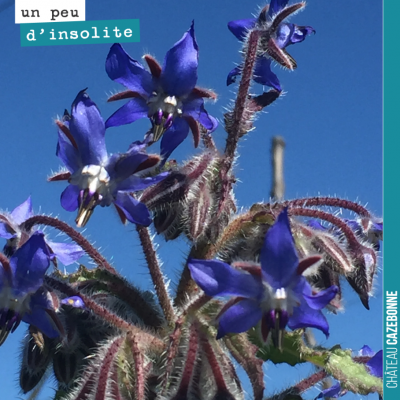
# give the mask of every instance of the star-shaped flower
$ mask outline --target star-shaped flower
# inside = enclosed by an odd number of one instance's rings
[[[306,37],[315,31],[311,26],[300,26],[290,23],[282,22],[288,17],[294,13],[305,7],[305,2],[297,3],[287,7],[288,0],[271,0],[269,6],[264,7],[258,17],[254,18],[232,21],[228,23],[229,30],[241,41],[245,41],[250,30],[258,30],[260,33],[260,47],[253,74],[255,82],[271,87],[279,91],[282,90],[278,77],[271,71],[271,63],[274,60],[282,66],[293,71],[297,66],[296,61],[287,53],[286,48],[290,45],[304,41]],[[232,84],[241,72],[242,66],[237,66],[228,74],[227,81],[227,85]]]
[[[28,240],[30,236],[35,232],[31,231],[27,231],[24,226],[24,222],[34,215],[32,209],[32,202],[30,196],[28,199],[17,207],[10,213],[0,215],[0,237],[7,239],[3,252],[8,256],[12,256],[19,247]],[[60,261],[66,266],[72,264],[85,254],[79,245],[72,243],[64,243],[52,242],[46,238],[46,243],[49,248],[50,254],[52,258],[56,257]]]
[[[42,287],[44,275],[50,264],[50,254],[43,234],[39,232],[35,232],[22,246],[18,248],[12,256],[7,260],[4,256],[0,258],[0,345],[4,342],[10,332],[14,332],[22,321],[34,326],[49,338],[54,338],[60,336],[60,331],[56,328],[57,324],[51,299],[46,290]]]
[[[148,55],[144,57],[150,69],[150,73],[137,61],[132,59],[119,44],[114,44],[111,48],[106,61],[106,71],[110,78],[128,88],[129,90],[111,97],[109,101],[125,98],[131,98],[131,100],[115,112],[106,122],[106,128],[131,123],[141,118],[149,117],[152,123],[152,142],[158,141],[162,136],[161,145],[161,156],[166,160],[175,149],[188,135],[190,127],[194,137],[195,147],[198,145],[200,136],[198,122],[210,132],[214,131],[218,124],[216,120],[208,114],[204,107],[203,97],[216,99],[216,95],[210,91],[196,87],[198,62],[198,48],[194,33],[194,23],[183,36],[167,53],[162,68],[154,58]]]
[[[86,224],[93,212],[95,207],[99,205],[103,207],[114,204],[123,220],[147,226],[151,224],[151,217],[147,207],[132,196],[133,192],[142,190],[166,177],[169,173],[163,173],[154,177],[142,178],[135,173],[154,165],[159,161],[159,157],[151,157],[145,153],[146,144],[137,141],[131,145],[127,153],[108,155],[104,139],[105,133],[105,127],[104,122],[96,105],[83,89],[77,96],[72,105],[71,117],[69,114],[64,115],[63,121],[57,121],[59,132],[57,154],[68,169],[69,173],[60,173],[50,178],[51,181],[68,179],[70,184],[63,192],[61,196],[61,205],[68,211],[78,210],[76,221],[78,228]]]
[[[282,334],[286,326],[292,329],[311,327],[317,328],[329,336],[329,326],[321,311],[334,297],[338,291],[337,287],[333,286],[321,292],[314,294],[311,287],[302,274],[308,267],[320,261],[321,257],[317,256],[310,257],[299,261],[290,227],[286,208],[278,217],[276,222],[268,231],[265,238],[260,257],[261,265],[250,263],[233,263],[232,266],[218,260],[189,260],[189,267],[193,279],[207,295],[214,297],[227,296],[234,296],[224,307],[219,319],[218,339],[229,333],[239,333],[247,331],[261,320],[261,333],[265,341],[272,330],[272,340],[279,348],[281,344]],[[242,270],[235,268],[240,266]]]

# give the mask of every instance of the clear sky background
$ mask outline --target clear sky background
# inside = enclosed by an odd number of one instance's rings
[[[368,205],[369,209],[379,217],[382,213],[382,7],[379,1],[350,0],[308,0],[306,10],[291,19],[297,25],[312,25],[318,32],[305,41],[288,49],[299,64],[295,72],[284,71],[278,65],[274,69],[286,93],[262,114],[255,123],[256,129],[242,141],[236,170],[239,181],[235,189],[239,207],[248,207],[257,202],[268,199],[271,185],[270,142],[273,135],[282,135],[286,141],[285,162],[286,198],[322,195],[339,196]],[[0,62],[0,208],[11,210],[31,195],[35,211],[54,215],[73,225],[75,215],[61,209],[59,198],[66,183],[47,183],[46,178],[50,172],[58,170],[60,163],[55,154],[57,135],[54,119],[68,109],[78,92],[87,87],[89,94],[99,107],[105,119],[123,103],[106,104],[108,95],[123,88],[108,78],[104,66],[110,44],[20,48],[19,26],[14,24],[14,6],[6,7],[9,1],[0,0],[0,41],[2,52]],[[236,19],[249,18],[264,3],[253,0],[236,1],[218,0],[187,1],[183,0],[86,0],[86,20],[140,18],[141,42],[124,44],[124,48],[137,60],[147,51],[162,62],[166,51],[177,41],[195,19],[195,32],[200,50],[198,85],[214,89],[219,95],[218,102],[206,104],[207,111],[221,121],[225,108],[234,97],[235,86],[225,87],[227,73],[241,60],[239,53],[240,45],[227,28],[227,22]],[[133,225],[122,226],[114,210],[98,208],[95,212],[84,233],[122,273],[142,288],[151,289],[151,284]],[[317,335],[322,344],[358,349],[367,344],[376,351],[382,348],[382,280],[380,271],[376,283],[375,297],[370,301],[370,312],[365,309],[344,282],[346,311],[342,314],[329,316],[331,336],[327,342],[323,336]],[[19,364],[20,342],[27,330],[23,323],[0,349],[0,396],[1,400],[16,399],[20,395],[17,381]],[[266,395],[279,390],[306,376],[313,370],[311,366],[288,368],[266,364]],[[142,138],[150,123],[144,120],[107,131],[106,140],[109,152],[125,151],[131,142]],[[167,243],[158,238],[165,273],[176,283],[188,248],[184,239],[178,239],[178,244]],[[196,152],[189,137],[172,156],[182,161]],[[226,134],[221,125],[213,135],[218,145],[223,150]],[[40,400],[48,399],[52,393],[49,388],[40,396]],[[317,389],[305,395],[305,399],[313,399],[318,393]],[[255,83],[252,93],[260,94],[263,88]],[[348,394],[347,399],[361,398]]]

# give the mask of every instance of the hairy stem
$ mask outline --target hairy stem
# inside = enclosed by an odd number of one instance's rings
[[[98,251],[92,246],[88,240],[83,237],[80,233],[64,222],[55,218],[47,216],[37,215],[28,219],[24,222],[23,226],[27,231],[31,230],[33,226],[38,225],[44,225],[53,227],[64,233],[69,237],[82,248],[85,252],[98,266],[107,270],[111,273],[115,275],[119,275],[118,273]]]
[[[238,141],[241,135],[240,130],[245,112],[245,105],[247,100],[257,54],[259,35],[259,31],[253,30],[250,34],[247,43],[246,53],[242,75],[233,112],[233,121],[228,133],[225,150],[226,162],[226,172],[231,168],[234,159]]]
[[[306,207],[321,206],[334,207],[346,209],[352,211],[356,213],[362,217],[371,218],[370,212],[364,207],[359,204],[353,202],[348,200],[332,197],[314,197],[310,198],[303,198],[292,200],[286,201],[282,203],[277,204],[277,206],[283,207],[287,206],[292,207]]]
[[[175,320],[175,315],[174,311],[160,267],[157,257],[149,232],[148,228],[136,224],[136,229],[139,235],[140,240],[152,280],[160,305],[164,313],[165,318],[169,324],[173,324]]]

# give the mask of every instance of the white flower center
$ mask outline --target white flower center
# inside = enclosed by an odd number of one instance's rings
[[[99,196],[99,202],[101,201],[105,205],[111,204],[112,200],[111,192],[112,190],[110,177],[107,171],[103,166],[95,165],[86,165],[79,171],[78,171],[71,177],[70,182],[71,184],[76,185],[83,190],[88,190],[89,194],[93,196],[96,192]]]
[[[153,140],[154,142],[160,139],[164,132],[171,127],[174,118],[182,114],[182,100],[174,96],[170,96],[161,91],[158,92],[153,92],[147,103],[149,107],[148,116],[152,121],[154,125],[153,130]]]
[[[263,297],[261,301],[260,306],[263,312],[268,312],[271,310],[277,310],[286,311],[290,317],[293,313],[293,309],[299,305],[299,300],[292,289],[290,287],[284,288],[273,289],[267,282],[263,282],[264,286],[264,290]]]

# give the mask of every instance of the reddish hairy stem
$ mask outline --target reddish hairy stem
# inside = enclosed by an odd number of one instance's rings
[[[229,130],[226,144],[225,153],[227,161],[226,172],[230,169],[234,159],[238,141],[240,137],[240,127],[245,111],[245,106],[251,81],[253,74],[254,65],[256,60],[259,36],[259,31],[253,30],[250,34],[247,44],[247,48],[246,55],[242,72],[242,77],[240,83],[233,113],[233,121],[232,126]]]
[[[249,378],[253,388],[254,400],[262,400],[265,387],[264,383],[263,362],[261,359],[256,357],[257,347],[248,340],[246,332],[235,336],[235,341],[239,341],[243,348],[247,349],[248,353],[245,357],[241,351],[239,350],[229,336],[225,336],[224,341],[234,359],[240,364],[247,374]]]
[[[160,305],[164,313],[164,315],[168,323],[172,324],[175,320],[175,314],[172,305],[164,280],[157,258],[148,229],[144,226],[136,225],[136,229],[139,235],[139,237],[153,283]]]
[[[291,215],[304,216],[314,218],[321,219],[330,223],[338,227],[346,237],[348,243],[351,248],[356,249],[360,247],[360,244],[356,236],[351,228],[341,219],[327,212],[311,209],[299,208],[290,208],[288,212]]]
[[[352,211],[356,213],[362,217],[371,218],[370,212],[364,207],[359,204],[353,202],[348,200],[332,197],[313,197],[311,198],[304,198],[286,201],[281,203],[277,203],[276,206],[280,206],[283,207],[287,206],[292,207],[305,207],[322,206],[342,208]]]
[[[125,338],[123,337],[118,337],[112,342],[107,351],[102,361],[98,377],[98,381],[96,389],[94,395],[95,395],[94,400],[104,400],[106,397],[107,388],[110,376],[111,376],[114,362],[122,344]]]
[[[193,323],[190,328],[189,339],[185,362],[184,364],[183,373],[180,380],[178,389],[176,393],[172,398],[172,400],[176,400],[186,398],[188,397],[188,390],[190,386],[195,369],[196,362],[198,358],[197,356],[199,345],[199,340],[197,328]]]
[[[145,397],[146,384],[145,377],[144,366],[144,362],[143,355],[140,349],[138,341],[135,335],[129,333],[128,337],[131,343],[132,354],[134,361],[135,368],[136,374],[135,379],[136,377],[135,388],[135,399],[144,399]]]
[[[23,226],[27,231],[31,230],[33,226],[38,225],[44,225],[53,227],[64,233],[69,237],[82,248],[85,252],[98,266],[107,270],[111,273],[115,275],[120,275],[98,251],[92,246],[88,240],[83,237],[80,233],[64,222],[55,218],[47,216],[37,215],[28,219],[24,222]]]

